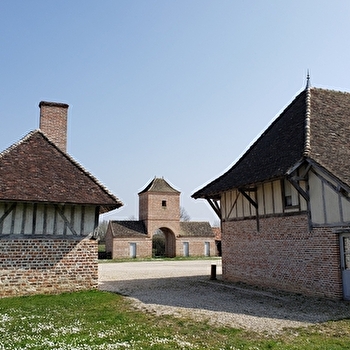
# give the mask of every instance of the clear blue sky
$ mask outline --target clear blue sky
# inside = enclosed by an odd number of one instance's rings
[[[217,218],[205,201],[191,199],[191,194],[229,168],[248,146],[278,114],[305,86],[308,68],[313,86],[350,92],[350,0],[241,1],[207,0],[108,0],[103,1],[77,0],[0,0],[0,150],[3,150],[40,125],[38,103],[42,100],[69,103],[68,153],[93,174],[124,202],[124,207],[103,217],[107,219],[126,219],[138,216],[138,194],[154,176],[163,177],[181,191],[181,204],[193,220],[216,222]]]

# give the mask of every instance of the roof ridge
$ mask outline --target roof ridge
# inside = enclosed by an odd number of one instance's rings
[[[350,93],[350,91],[343,91],[329,88],[325,88],[319,87],[310,86],[309,89],[312,90],[319,90],[327,92],[333,92],[341,94],[349,95]],[[307,90],[306,88],[305,90]]]
[[[310,134],[311,128],[311,118],[310,120],[311,114],[311,95],[310,86],[308,86],[306,90],[306,101],[305,122],[305,140],[303,156],[308,157],[310,153],[311,147],[311,132]]]

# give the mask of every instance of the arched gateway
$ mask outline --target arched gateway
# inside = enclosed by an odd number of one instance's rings
[[[140,257],[152,257],[152,244],[153,236],[159,229],[164,234],[165,240],[165,244],[164,255],[168,257],[183,256],[191,255],[196,256],[208,255],[208,252],[212,252],[211,255],[216,255],[215,236],[209,222],[184,222],[180,221],[180,192],[173,187],[163,178],[154,178],[139,194],[139,221],[110,221],[107,229],[106,238],[106,251],[111,254],[113,258]]]
[[[169,229],[165,227],[162,227],[154,232],[152,236],[152,253],[153,257],[175,257],[176,255],[176,239],[174,233]]]

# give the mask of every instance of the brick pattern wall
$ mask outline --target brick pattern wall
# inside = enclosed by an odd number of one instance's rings
[[[178,234],[179,231],[180,233],[180,221],[173,221],[153,220],[148,220],[144,222],[147,229],[148,235],[152,238],[157,229],[162,229],[164,232],[164,229],[170,230],[174,235]]]
[[[42,238],[28,239],[8,239],[2,238],[0,241],[0,297],[29,295],[32,294],[45,294],[67,292],[94,289],[98,287],[98,264],[97,241],[86,238],[82,240],[64,239],[46,239]]]
[[[148,192],[140,194],[139,207],[139,220],[152,220],[175,221],[180,221],[180,195],[177,193],[167,193],[161,194],[155,193]],[[166,202],[166,206],[161,205],[164,200]]]
[[[213,238],[191,237],[181,237],[176,240],[176,256],[184,256],[184,242],[188,242],[189,246],[189,256],[204,256],[205,254],[205,242],[209,242],[210,246],[209,253],[211,254],[208,256],[218,256],[217,251],[215,243],[215,241]]]
[[[39,127],[42,132],[62,150],[66,153],[67,133],[67,116],[68,104],[56,103],[42,101],[39,105],[40,109],[40,125]]]
[[[114,238],[113,240],[112,259],[130,258],[130,243],[136,243],[136,258],[143,258],[152,257],[152,241],[150,238],[140,239],[135,238],[135,241],[131,238]]]
[[[244,220],[223,222],[222,243],[222,254],[223,278],[229,281],[242,282],[253,285],[265,287],[270,287],[286,291],[338,299],[342,298],[342,285],[340,265],[340,258],[338,236],[332,232],[331,228],[315,228],[309,233],[307,215],[294,215],[296,216],[260,218],[260,231],[256,232],[256,220]]]

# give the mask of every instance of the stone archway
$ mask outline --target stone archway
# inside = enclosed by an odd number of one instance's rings
[[[171,258],[176,256],[176,242],[175,235],[172,230],[166,227],[161,227],[155,231],[152,237],[152,245],[153,249],[156,249],[157,249],[156,255],[160,256],[161,255],[165,257],[169,257]],[[162,246],[162,239],[164,240],[163,247]],[[157,244],[157,248],[155,246],[155,244]]]

